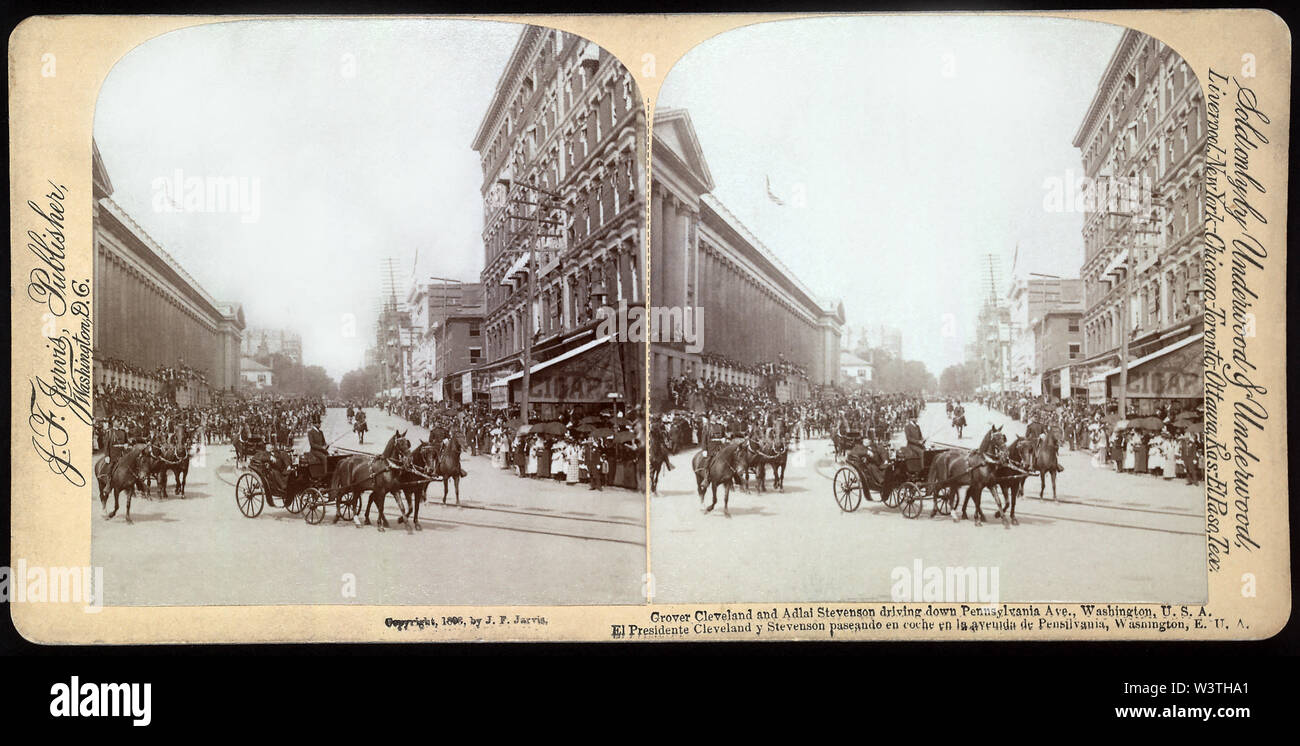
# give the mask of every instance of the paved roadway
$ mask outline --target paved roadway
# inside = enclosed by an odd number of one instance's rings
[[[397,508],[387,500],[388,532],[341,522],[334,526],[332,506],[322,524],[314,526],[278,507],[266,507],[258,518],[246,519],[236,507],[233,485],[238,476],[230,446],[212,446],[192,461],[186,498],[135,498],[130,526],[119,515],[105,522],[96,497],[93,501],[92,563],[104,567],[105,601],[112,605],[286,604],[614,604],[641,603],[645,571],[645,500],[641,493],[612,487],[596,493],[585,486],[522,479],[492,467],[487,457],[465,457],[461,508],[429,501],[421,509],[422,532],[410,532],[396,524]],[[428,432],[374,409],[366,410],[371,429],[363,447],[350,432],[343,409],[330,409],[321,427],[330,443],[377,453],[396,427],[408,428],[413,445]],[[441,500],[441,484],[429,487],[430,500]],[[349,577],[355,578],[355,596],[344,595]],[[301,438],[294,451],[305,450]]]
[[[984,505],[989,522],[980,527],[944,517],[930,518],[929,502],[919,518],[911,520],[877,502],[864,503],[855,513],[842,513],[833,498],[831,480],[837,467],[829,440],[813,440],[791,454],[784,493],[731,492],[731,519],[722,515],[722,495],[714,513],[703,514],[689,466],[694,450],[674,456],[675,470],[661,475],[660,495],[650,498],[652,560],[657,602],[822,601],[889,601],[895,567],[913,568],[917,559],[926,567],[997,567],[1001,601],[1199,602],[1206,598],[1204,503],[1201,488],[1149,475],[1124,475],[1091,466],[1089,455],[1062,448],[1057,501],[1038,499],[1038,480],[1032,478],[1016,510],[1020,525],[1005,529],[994,517],[987,492]],[[991,424],[1004,425],[1012,440],[1024,426],[979,405],[968,405],[965,438],[958,440],[940,403],[925,407],[918,422],[929,441],[974,447]]]

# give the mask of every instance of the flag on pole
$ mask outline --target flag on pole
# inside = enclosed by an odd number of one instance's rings
[[[766,177],[766,185],[767,195],[770,200],[779,206],[784,206],[784,201],[779,198],[773,191],[769,174]]]

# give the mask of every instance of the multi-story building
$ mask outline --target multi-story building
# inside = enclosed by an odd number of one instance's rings
[[[415,348],[412,355],[412,380],[418,382],[420,389],[428,392],[438,399],[462,400],[450,394],[461,392],[465,374],[470,372],[471,390],[487,396],[486,384],[482,375],[473,371],[484,361],[482,325],[484,320],[483,285],[438,279],[415,282],[408,297]]]
[[[817,297],[755,236],[710,193],[714,185],[690,119],[685,110],[660,109],[655,116],[653,176],[655,188],[651,210],[651,302],[661,320],[651,344],[652,407],[667,405],[670,380],[682,377],[713,379],[755,387],[769,387],[778,398],[805,398],[814,386],[838,385],[840,373],[840,345],[845,321],[842,303]]]
[[[1154,409],[1161,399],[1203,399],[1201,368],[1203,319],[1201,280],[1203,254],[1204,152],[1207,136],[1204,97],[1194,73],[1178,54],[1153,37],[1128,29],[1118,44],[1072,144],[1081,150],[1084,170],[1092,186],[1091,209],[1082,228],[1086,256],[1080,273],[1085,283],[1084,350],[1090,398],[1120,397],[1120,364],[1127,348],[1129,410],[1144,412]]]
[[[243,356],[256,358],[272,355],[281,355],[297,363],[302,363],[302,341],[300,333],[286,329],[250,328],[243,335],[240,352]]]
[[[179,405],[206,404],[212,391],[234,391],[240,383],[240,351],[245,322],[241,305],[213,299],[183,268],[111,199],[113,188],[97,147],[93,145],[94,317],[93,375],[96,386],[118,386],[155,393],[170,392]]]
[[[482,161],[485,212],[483,285],[486,309],[482,329],[486,373],[493,378],[493,407],[521,401],[524,354],[531,359],[529,400],[541,409],[620,402],[631,407],[641,401],[644,342],[606,333],[601,307],[615,309],[644,305],[644,193],[645,115],[640,93],[630,73],[616,59],[590,41],[565,32],[526,26],[501,76],[472,146]],[[528,292],[531,267],[536,266],[531,305]]]
[[[1013,279],[1007,299],[1011,337],[1010,352],[1010,380],[1007,388],[1037,395],[1044,393],[1041,387],[1042,374],[1047,368],[1039,352],[1042,346],[1038,334],[1043,327],[1041,323],[1047,313],[1058,312],[1062,314],[1082,310],[1083,286],[1081,279],[1032,274]]]
[[[1083,307],[1081,301],[1072,305],[1062,305],[1050,308],[1031,322],[1031,331],[1034,342],[1037,380],[1033,393],[1059,398],[1086,397],[1086,380],[1082,379],[1079,363],[1083,360],[1081,322]]]

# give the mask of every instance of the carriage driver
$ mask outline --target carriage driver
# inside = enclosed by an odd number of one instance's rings
[[[328,453],[328,449],[325,438],[321,429],[321,419],[319,413],[312,416],[312,424],[307,434],[309,450],[302,455],[301,462],[309,468],[309,474],[312,479],[320,479],[325,476]]]
[[[904,457],[908,470],[915,473],[922,471],[924,459],[924,439],[914,416],[909,418],[904,428],[906,443],[900,451],[900,455]]]

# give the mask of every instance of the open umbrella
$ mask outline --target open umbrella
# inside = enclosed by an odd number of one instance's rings
[[[615,439],[615,443],[625,443],[634,440],[635,434],[629,431],[623,431],[616,434]]]
[[[575,429],[577,431],[583,433],[589,432],[597,428],[595,425],[588,423],[578,425]]]
[[[1154,431],[1159,431],[1163,429],[1164,425],[1163,421],[1157,417],[1149,416],[1135,419],[1130,422],[1130,427],[1134,427],[1140,429]]]
[[[556,421],[539,424],[535,428],[535,432],[552,435],[560,436],[565,433],[566,429],[565,424]]]
[[[614,430],[607,428],[598,428],[590,432],[590,434],[593,438],[602,439],[610,436],[614,434]]]
[[[519,425],[517,429],[517,435],[527,435],[531,431],[532,425]]]
[[[1173,424],[1177,427],[1183,428],[1195,425],[1200,425],[1203,421],[1203,416],[1196,412],[1186,411],[1178,414],[1175,418]]]
[[[594,416],[589,416],[581,419],[581,424],[593,424],[591,425],[601,424],[602,418]]]

